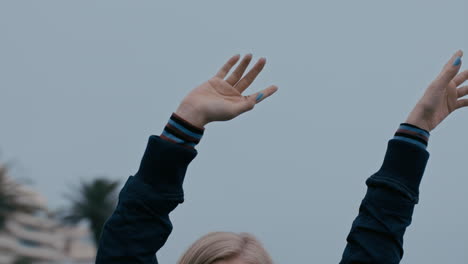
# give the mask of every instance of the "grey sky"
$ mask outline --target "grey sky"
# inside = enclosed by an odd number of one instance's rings
[[[175,228],[165,247],[158,254],[161,263],[174,263],[180,254],[199,236],[216,230],[252,232],[261,239],[277,263],[337,263],[345,246],[345,239],[365,191],[364,180],[381,166],[387,141],[445,62],[459,48],[468,52],[468,1],[246,1],[0,1],[0,139],[1,161],[17,161],[15,176],[32,179],[34,187],[46,195],[52,208],[64,205],[63,196],[70,184],[99,175],[106,175],[123,181],[136,171],[149,134],[159,134],[171,113],[189,90],[213,75],[232,54],[252,52],[256,58],[267,57],[267,66],[250,92],[276,83],[281,89],[253,111],[231,122],[210,124],[198,149],[200,154],[191,165],[185,185],[186,201],[171,215]],[[461,263],[468,261],[468,217],[467,194],[468,177],[465,167],[467,157],[468,110],[461,110],[448,118],[432,134],[428,149],[431,155],[421,189],[420,203],[416,209],[412,225],[406,234],[404,263]]]

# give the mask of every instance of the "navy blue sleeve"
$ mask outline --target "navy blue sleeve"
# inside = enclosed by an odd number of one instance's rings
[[[184,200],[182,186],[186,171],[189,164],[197,154],[195,149],[186,147],[163,140],[156,136],[151,136],[138,171],[135,175],[130,177],[121,191],[119,197],[119,201],[115,211],[105,224],[100,240],[96,263],[101,264],[109,263],[116,264],[138,263],[151,264],[158,263],[155,254],[165,243],[172,230],[172,225],[169,218],[169,213]]]
[[[414,207],[418,200],[420,183],[430,154],[423,148],[411,143],[396,139],[391,139],[389,143],[382,167],[366,181],[368,189],[359,209],[359,214],[352,224],[351,230],[347,238],[347,244],[342,257],[341,264],[358,263],[362,264],[369,263],[390,264],[399,263],[403,256],[403,238],[406,228],[411,224]]]

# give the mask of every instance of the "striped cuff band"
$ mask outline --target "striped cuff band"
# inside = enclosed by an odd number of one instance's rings
[[[402,123],[399,127],[394,136],[394,139],[400,140],[414,144],[424,149],[428,148],[427,147],[430,134],[429,132],[416,126],[406,123]]]
[[[204,133],[204,129],[196,127],[180,117],[174,113],[173,113],[164,129],[164,130],[160,137],[165,140],[187,147],[194,148],[200,141]]]

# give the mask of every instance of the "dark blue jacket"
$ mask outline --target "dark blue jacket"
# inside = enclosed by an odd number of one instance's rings
[[[135,263],[153,264],[158,263],[155,254],[165,243],[172,230],[169,214],[184,199],[182,186],[187,167],[197,154],[196,150],[183,147],[163,140],[156,136],[151,136],[139,169],[135,176],[129,178],[121,192],[116,210],[106,223],[101,238],[96,263],[101,264]],[[410,225],[414,207],[418,200],[418,189],[429,155],[427,151],[413,144],[394,139],[389,141],[387,152],[382,167],[367,180],[368,191],[361,204],[358,217],[354,221],[347,239],[347,244],[340,263],[399,263],[403,255],[403,237],[406,227]]]

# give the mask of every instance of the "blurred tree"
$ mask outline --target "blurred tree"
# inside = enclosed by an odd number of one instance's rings
[[[76,223],[82,220],[86,220],[90,223],[90,227],[93,233],[93,237],[96,244],[97,245],[105,222],[111,215],[116,205],[117,199],[117,193],[116,191],[120,181],[115,181],[104,178],[97,178],[87,182],[82,182],[72,195],[67,195],[67,197],[70,202],[70,206],[66,213],[64,220],[71,223]]]
[[[14,213],[19,211],[24,212],[29,212],[35,208],[21,202],[20,196],[22,195],[20,190],[18,188],[18,184],[11,179],[7,175],[8,167],[4,165],[0,165],[0,230],[4,228],[5,223],[9,216]]]
[[[23,257],[19,257],[21,258],[17,258],[13,263],[14,264],[33,264],[33,261],[31,259]]]

